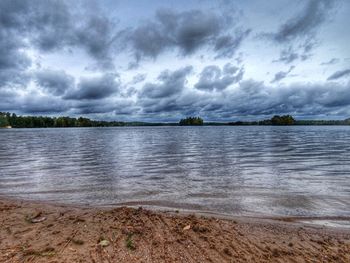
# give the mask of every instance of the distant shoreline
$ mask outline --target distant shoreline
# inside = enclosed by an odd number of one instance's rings
[[[175,124],[165,124],[167,123],[160,124],[156,124],[148,123],[150,124],[138,125],[134,125],[112,126],[90,126],[74,127],[76,126],[68,127],[9,127],[11,128],[4,127],[0,127],[0,129],[6,130],[27,129],[63,129],[72,128],[76,129],[81,128],[117,128],[140,127],[216,127],[220,126],[229,127],[291,127],[312,126],[328,126],[326,127],[335,126],[342,126],[346,127],[350,125],[346,124],[305,124],[283,125],[267,125],[249,124],[251,125],[243,124],[232,125],[230,124],[215,124],[207,123],[199,126],[197,125],[186,125],[186,126]]]
[[[0,217],[2,224],[0,231],[2,239],[0,243],[0,261],[20,262],[24,260],[39,262],[47,262],[51,260],[67,262],[76,262],[80,260],[95,262],[138,262],[142,261],[157,262],[172,262],[178,260],[182,262],[245,262],[249,259],[253,262],[265,261],[270,262],[294,262],[295,258],[303,260],[312,259],[320,262],[327,258],[327,262],[349,262],[350,254],[345,251],[350,251],[350,230],[333,228],[316,227],[294,222],[290,220],[278,221],[269,219],[235,218],[228,219],[180,213],[171,213],[126,207],[92,208],[50,204],[43,202],[12,200],[0,196]]]
[[[57,117],[35,116],[18,116],[15,114],[0,112],[0,127],[25,128],[55,128],[78,127],[128,127],[151,126],[287,126],[314,125],[339,126],[350,125],[350,118],[343,120],[296,120],[292,115],[281,115],[283,116],[276,115],[269,119],[257,121],[242,121],[220,122],[215,121],[205,122],[201,117],[188,117],[177,122],[144,122],[136,121],[132,122],[110,121],[91,120],[83,117],[76,118],[68,117]]]

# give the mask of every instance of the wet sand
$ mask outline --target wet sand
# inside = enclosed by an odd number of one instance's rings
[[[126,207],[110,208],[93,208],[66,206],[35,202],[18,201],[0,198],[0,262],[138,262],[350,262],[350,229],[330,228],[303,224],[292,218],[276,220],[239,217],[229,219],[179,213],[171,213]]]

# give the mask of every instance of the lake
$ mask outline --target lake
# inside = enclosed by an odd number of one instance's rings
[[[0,194],[23,199],[52,201],[61,203],[105,206],[125,204],[177,209],[195,210],[235,215],[304,216],[350,216],[350,126],[293,126],[287,127],[265,126],[205,126],[201,127],[131,127],[97,128],[33,129],[0,129]]]

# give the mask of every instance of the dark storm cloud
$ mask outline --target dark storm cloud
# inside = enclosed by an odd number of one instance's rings
[[[330,15],[337,0],[308,0],[303,10],[293,17],[288,20],[280,26],[276,33],[264,34],[269,37],[277,43],[284,45],[289,45],[288,48],[284,47],[280,54],[280,58],[273,62],[283,62],[287,64],[291,63],[296,60],[299,59],[303,61],[306,60],[312,56],[312,51],[317,44],[316,35],[319,28],[326,22]]]
[[[31,62],[24,52],[19,49],[24,48],[24,43],[20,43],[23,41],[19,37],[11,33],[6,31],[5,29],[0,27],[0,70],[9,70],[13,69],[17,70],[21,70],[25,69],[31,65]]]
[[[38,86],[39,86],[47,92],[52,94],[53,95],[58,96],[63,95],[66,91],[71,89],[74,85],[74,77],[70,76],[63,71],[53,70],[41,70],[43,71],[36,72],[35,75],[36,82]]]
[[[16,13],[17,8],[22,12],[26,9],[27,5],[24,1],[0,1],[0,88],[6,85],[27,84],[28,79],[22,71],[28,68],[31,64],[31,59],[21,50],[26,46],[20,35],[15,29],[21,24],[21,16]]]
[[[127,99],[119,99],[115,101],[115,106],[113,110],[114,114],[119,115],[128,115],[128,116],[137,114],[139,112],[140,108],[139,106],[135,105],[135,103],[133,100]]]
[[[113,27],[113,22],[108,19],[97,11],[92,12],[79,8],[70,2],[53,0],[51,1],[37,0],[31,1],[9,0],[2,0],[0,4],[0,69],[3,70],[15,69],[19,71],[23,71],[29,67],[32,62],[22,49],[28,47],[35,48],[42,52],[51,52],[69,47],[78,47],[83,49],[92,57],[96,60],[98,65],[104,68],[112,68],[112,49],[111,44],[114,38]]]
[[[16,110],[17,105],[18,104],[14,103],[14,98],[16,98],[17,94],[14,90],[4,89],[6,88],[0,88],[0,111],[7,112],[7,111]]]
[[[186,78],[188,74],[193,70],[191,66],[186,67],[182,68],[172,72],[168,70],[162,72],[158,77],[159,83],[146,83],[139,94],[139,98],[161,99],[163,98],[172,96],[181,93],[184,88],[186,82]]]
[[[285,23],[281,25],[279,29],[276,33],[272,35],[275,40],[279,42],[286,42],[291,41],[297,38],[309,37],[311,33],[313,35],[320,25],[325,22],[336,0],[309,0],[303,10],[295,16],[290,19]]]
[[[96,100],[88,100],[78,101],[73,105],[73,109],[74,113],[79,114],[88,114],[105,113],[112,112],[115,107],[112,101],[107,98],[106,99]]]
[[[132,29],[131,28],[120,32],[120,39],[125,42],[131,44],[135,57],[137,61],[144,57],[156,58],[161,53],[167,50],[177,49],[184,56],[192,54],[201,48],[207,47],[215,51],[218,57],[232,57],[242,42],[248,35],[251,30],[243,30],[235,27],[232,22],[221,15],[210,11],[206,12],[199,10],[194,10],[182,12],[177,12],[170,10],[159,10],[153,20],[144,22],[142,25]]]
[[[266,86],[263,82],[258,82],[251,80],[240,82],[238,87],[234,90],[226,92],[220,100],[216,99],[216,101],[220,101],[222,107],[218,107],[218,110],[211,111],[210,114],[216,115],[233,117],[238,116],[255,116],[262,115],[285,114],[287,113],[299,116],[308,115],[335,114],[344,107],[348,107],[350,114],[350,95],[349,82],[345,85],[340,85],[332,83],[331,85],[325,84],[293,84],[286,86],[278,87],[274,88],[270,86]],[[209,101],[214,99],[210,97]]]
[[[142,91],[135,100],[128,98],[121,98],[117,95],[96,100],[60,100],[57,96],[54,100],[51,96],[36,94],[21,96],[15,96],[12,91],[0,90],[1,99],[0,104],[0,109],[19,111],[23,113],[33,113],[42,114],[57,113],[64,114],[68,112],[76,114],[113,114],[117,116],[129,115],[129,116],[162,120],[163,116],[182,117],[187,115],[199,115],[208,120],[222,120],[245,119],[249,117],[259,119],[263,116],[270,116],[276,114],[292,114],[296,116],[327,115],[350,114],[350,83],[342,84],[334,82],[309,84],[297,83],[287,85],[271,86],[258,81],[251,80],[241,81],[235,84],[229,89],[225,89],[221,92],[203,92],[186,87],[186,78],[190,69],[183,68],[172,72],[169,71],[161,74],[159,83],[152,84],[166,89],[163,94],[155,93],[159,89],[149,90],[149,84],[145,85]],[[170,90],[166,85],[170,83],[176,83]]]
[[[275,62],[283,62],[287,64],[291,63],[297,59],[299,58],[299,54],[295,52],[290,48],[288,49],[282,50],[280,54],[280,58],[277,60],[272,61]]]
[[[30,114],[35,113],[45,114],[56,113],[61,113],[66,111],[70,109],[69,104],[61,100],[58,100],[49,96],[41,96],[33,94],[25,97],[16,101],[17,105],[16,110],[18,110],[21,112]]]
[[[115,36],[113,31],[114,23],[97,10],[91,11],[79,8],[80,14],[74,4],[63,1],[38,1],[38,6],[31,5],[33,9],[29,11],[32,17],[28,15],[27,19],[31,26],[31,28],[26,29],[31,31],[32,38],[32,42],[36,47],[45,52],[48,52],[67,47],[79,47],[85,50],[91,57],[95,59],[99,67],[106,69],[114,68],[112,61],[112,44]]]
[[[208,120],[227,120],[241,118],[245,119],[249,116],[253,118],[262,118],[258,116],[270,116],[276,114],[292,114],[296,116],[325,115],[338,115],[340,112],[350,114],[350,82],[345,85],[334,83],[321,83],[307,84],[297,83],[275,87],[267,85],[262,82],[251,80],[246,80],[235,84],[232,88],[223,90],[222,92],[214,93],[201,92],[195,89],[183,89],[175,95],[165,96],[160,99],[152,99],[145,97],[140,97],[136,103],[141,109],[142,116],[172,116],[200,115]]]
[[[312,56],[311,52],[314,47],[315,45],[316,47],[316,43],[313,39],[308,39],[303,42],[297,45],[297,47],[290,46],[287,48],[282,49],[281,53],[280,51],[280,57],[276,60],[271,61],[274,62],[282,62],[286,64],[289,64],[299,59],[302,61],[304,61],[308,59]]]
[[[70,104],[66,102],[56,98],[46,95],[42,95],[38,93],[34,92],[24,95],[15,91],[10,91],[4,94],[0,89],[0,98],[1,96],[0,105],[0,111],[8,111],[15,112],[23,114],[42,114],[61,113],[65,112],[70,109]]]
[[[36,4],[30,4],[24,14],[22,14],[25,25],[24,24],[27,35],[31,38],[31,43],[37,48],[42,51],[47,52],[62,48],[67,45],[72,45],[74,41],[73,17],[68,6],[62,1],[34,1]]]
[[[25,88],[28,83],[29,83],[30,79],[30,75],[25,72],[22,72],[15,69],[3,69],[5,70],[0,70],[0,89],[4,88],[5,87],[18,87]]]
[[[141,105],[142,111],[140,111],[144,114],[151,114],[160,115],[169,113],[173,113],[177,111],[182,111],[183,109],[181,106],[181,102],[175,97],[170,97],[157,101],[147,100],[143,100]]]
[[[279,59],[271,61],[274,62],[282,62],[286,64],[289,64],[298,59],[300,56],[291,46],[287,48],[282,50],[280,53],[280,55]]]
[[[350,69],[348,69],[344,70],[338,71],[334,73],[327,78],[327,80],[335,80],[340,78],[345,77],[350,75]]]
[[[145,74],[136,74],[138,75],[134,76],[131,82],[131,84],[136,84],[142,82],[146,79],[147,75]]]
[[[181,50],[184,55],[192,53],[202,46],[209,40],[214,37],[218,36],[220,31],[220,27],[224,26],[220,20],[215,14],[209,13],[206,14],[201,11],[197,10],[180,13],[175,13],[169,10],[167,11],[158,11],[157,17],[159,21],[164,28],[163,35],[165,32],[168,36],[170,41],[172,41],[179,46]]]
[[[98,100],[90,100],[74,101],[71,107],[71,112],[78,115],[85,114],[83,115],[94,114],[105,114],[116,115],[137,114],[139,107],[136,106],[134,101],[130,99],[112,97],[110,98],[106,98]]]
[[[271,82],[271,83],[278,82],[283,79],[287,77],[290,72],[295,68],[295,66],[291,66],[288,71],[281,71],[275,74],[274,78]]]
[[[162,72],[158,77],[158,83],[146,83],[142,88],[138,95],[138,99],[137,104],[141,108],[141,112],[145,114],[159,113],[159,114],[172,112],[176,111],[180,111],[182,108],[180,104],[181,96],[185,89],[185,85],[187,84],[187,76],[191,73],[192,69],[191,65],[174,71],[167,70]]]
[[[221,91],[225,89],[230,85],[239,81],[243,78],[244,70],[243,68],[239,69],[238,67],[235,67],[228,63],[224,67],[222,71],[218,66],[213,65],[205,67],[201,73],[198,83],[195,86],[196,89],[206,91]]]
[[[214,49],[217,53],[216,59],[217,58],[227,57],[232,58],[235,53],[240,46],[243,40],[250,34],[251,30],[249,29],[244,31],[238,30],[236,31],[235,36],[230,35],[226,35],[218,37],[215,43],[215,45]]]
[[[81,78],[80,81],[75,89],[69,91],[64,97],[64,99],[73,100],[93,100],[102,99],[111,96],[119,91],[120,83],[119,75],[110,73],[107,73],[100,77],[85,78]]]
[[[113,45],[116,37],[114,30],[115,24],[107,18],[102,15],[98,15],[92,14],[82,26],[77,29],[77,40],[76,44],[84,47],[88,54],[89,54],[97,60],[99,66],[105,69],[110,69],[114,68],[113,61],[112,62],[114,49]]]
[[[338,63],[339,61],[339,59],[337,58],[332,58],[332,59],[326,62],[321,63],[320,65],[322,66],[333,65]]]

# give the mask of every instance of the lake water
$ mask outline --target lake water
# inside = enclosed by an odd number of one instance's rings
[[[272,215],[315,216],[350,216],[350,127],[342,126],[295,126],[291,127],[222,126],[218,127],[134,127],[100,128],[34,129],[0,129],[0,194],[8,196],[28,199],[52,201],[63,203],[99,206],[122,204],[139,205],[178,209],[198,210],[237,215]]]

